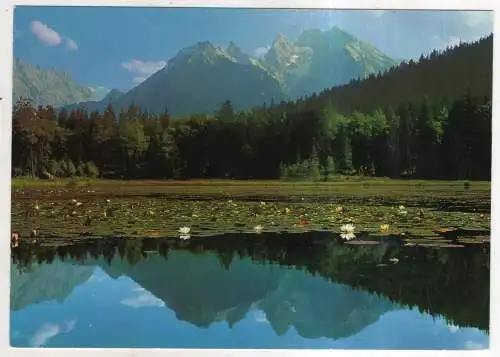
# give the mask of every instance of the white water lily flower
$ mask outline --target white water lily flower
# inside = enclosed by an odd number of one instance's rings
[[[339,213],[343,211],[343,207],[341,206],[337,206],[335,209],[335,211]]]
[[[76,204],[77,202],[77,200],[76,199],[72,199],[72,203]]]
[[[399,206],[399,210],[402,210],[400,211],[405,210],[405,206],[401,205]]]
[[[179,228],[179,233],[183,234],[184,235],[188,235],[190,231],[190,227],[184,226],[186,227],[183,227]]]
[[[353,233],[354,231],[354,226],[350,223],[340,226],[342,227],[340,228],[342,233]]]
[[[76,202],[76,206],[78,207],[82,205],[82,202]]]
[[[394,257],[392,258],[391,258],[388,260],[395,264],[399,262],[399,259]]]
[[[255,232],[260,233],[262,232],[263,228],[263,226],[262,225],[258,225],[254,227]]]
[[[342,233],[340,234],[341,238],[347,240],[351,240],[355,238],[356,237],[354,233],[350,232],[352,233]]]
[[[355,238],[354,230],[354,226],[352,224],[348,223],[341,226],[341,235],[340,233],[341,238],[346,240],[350,240]]]

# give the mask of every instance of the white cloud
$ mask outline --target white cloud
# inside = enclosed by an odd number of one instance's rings
[[[265,56],[265,54],[269,51],[270,47],[271,46],[261,46],[263,47],[259,47],[254,50],[254,55],[257,57],[261,57]]]
[[[76,50],[78,49],[78,45],[77,44],[73,39],[67,37],[65,38],[66,42],[66,48],[69,50]]]
[[[76,323],[75,319],[70,321],[66,322],[62,325],[47,323],[41,326],[30,339],[30,345],[33,347],[40,347],[44,345],[51,339],[57,335],[64,332],[69,332],[74,329]]]
[[[30,29],[33,34],[37,37],[39,41],[49,46],[55,46],[59,45],[62,41],[61,36],[54,30],[45,24],[37,20],[30,22]]]
[[[269,322],[264,312],[260,311],[256,311],[254,314],[254,318],[256,322],[261,323],[269,323]]]
[[[30,340],[30,345],[33,347],[39,347],[44,345],[52,338],[60,333],[60,329],[59,325],[51,324],[44,324],[37,330]]]
[[[161,300],[149,293],[144,293],[132,298],[128,298],[121,301],[121,304],[127,306],[134,308],[149,307],[164,307],[165,303]]]
[[[146,80],[146,77],[140,76],[135,77],[133,78],[133,82],[136,84],[139,84]]]
[[[452,325],[447,325],[448,329],[451,333],[455,333],[459,331],[461,329],[458,326],[454,325],[450,324]]]
[[[125,69],[131,72],[139,75],[142,77],[151,75],[161,69],[166,65],[166,62],[162,60],[158,61],[143,61],[135,59],[130,60],[130,61],[121,63],[121,66]]]

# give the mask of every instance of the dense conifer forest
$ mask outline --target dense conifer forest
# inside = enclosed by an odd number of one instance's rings
[[[441,52],[435,51],[417,61],[405,62],[383,74],[376,75],[297,100],[259,107],[243,112],[235,112],[229,100],[213,115],[195,115],[173,118],[166,112],[161,115],[151,115],[133,106],[122,112],[115,112],[111,106],[101,113],[76,109],[70,112],[49,107],[35,107],[28,101],[20,99],[13,108],[12,176],[61,177],[86,176],[90,177],[165,178],[187,179],[194,178],[275,179],[273,178],[328,180],[338,174],[436,179],[490,179],[491,151],[492,35],[474,43],[461,45]]]

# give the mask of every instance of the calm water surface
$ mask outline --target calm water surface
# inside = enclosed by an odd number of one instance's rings
[[[478,246],[456,249],[425,249],[404,247],[390,242],[369,246],[351,246],[309,234],[294,237],[262,235],[258,238],[235,235],[183,242],[156,240],[126,240],[101,241],[64,248],[40,248],[35,251],[14,252],[11,270],[11,345],[16,347],[232,348],[300,348],[385,349],[488,349],[489,279],[489,252]],[[389,260],[396,256],[400,261],[395,264]]]

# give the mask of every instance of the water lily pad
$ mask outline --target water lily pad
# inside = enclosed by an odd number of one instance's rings
[[[464,245],[456,244],[438,243],[420,243],[422,244],[418,244],[418,246],[425,247],[430,247],[447,248],[462,248],[466,247]]]
[[[367,240],[352,240],[350,241],[346,241],[345,244],[356,245],[376,245],[381,243],[379,241]]]

